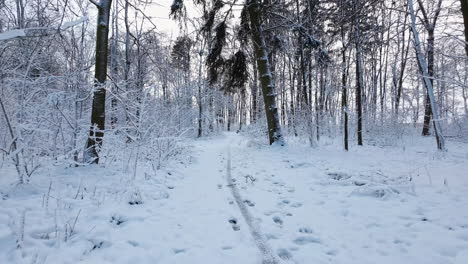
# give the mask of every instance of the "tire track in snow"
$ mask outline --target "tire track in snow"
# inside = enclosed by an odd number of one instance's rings
[[[228,185],[231,189],[232,194],[239,208],[244,219],[248,226],[255,243],[262,255],[262,264],[279,264],[266,240],[262,235],[258,226],[255,219],[253,218],[245,204],[244,205],[243,200],[235,183],[232,179],[231,168],[231,151],[230,146],[228,146],[227,155],[227,177]]]

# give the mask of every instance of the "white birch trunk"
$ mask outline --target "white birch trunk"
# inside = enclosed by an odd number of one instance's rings
[[[432,110],[434,129],[437,142],[437,149],[445,151],[445,143],[440,124],[441,120],[439,118],[437,104],[436,104],[432,85],[427,69],[427,63],[423,55],[421,47],[421,43],[419,37],[416,27],[416,19],[414,9],[413,0],[408,0],[409,10],[410,8],[411,24],[411,30],[413,33],[413,43],[416,51],[416,55],[420,68],[420,70],[423,76],[423,81],[427,91],[429,97],[430,103]]]

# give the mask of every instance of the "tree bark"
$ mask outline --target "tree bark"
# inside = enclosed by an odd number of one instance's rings
[[[468,55],[468,0],[460,0],[461,4],[461,9],[463,17],[464,22],[464,26],[465,44],[465,50],[467,57]]]
[[[342,52],[342,102],[343,126],[343,132],[344,148],[347,152],[349,148],[348,143],[348,126],[347,93],[347,71],[346,66],[347,68],[346,61],[346,47],[344,38],[343,28],[341,34],[342,36],[342,45],[343,43]]]
[[[277,143],[284,146],[284,141],[279,122],[278,110],[276,104],[276,96],[271,69],[268,58],[268,53],[261,27],[260,18],[261,14],[257,0],[249,0],[247,3],[252,33],[251,31],[252,42],[254,43],[254,48],[263,97],[268,128],[269,144]]]
[[[252,123],[256,123],[257,119],[258,109],[257,102],[258,104],[258,79],[257,68],[256,63],[253,63],[253,73],[252,92],[251,90],[252,96],[252,106],[251,121]]]
[[[86,149],[84,153],[84,161],[88,163],[99,163],[99,158],[98,151],[102,144],[102,139],[104,135],[105,123],[105,110],[106,92],[105,85],[107,74],[108,46],[109,20],[111,6],[112,0],[101,0],[97,6],[98,8],[97,31],[96,35],[95,78],[95,88],[92,105],[91,123],[91,127],[86,145]]]
[[[441,8],[442,0],[438,1],[434,11],[434,14],[432,20],[430,20],[427,12],[423,5],[422,0],[417,0],[421,11],[423,16],[422,20],[426,29],[428,34],[427,43],[427,71],[429,80],[431,83],[431,87],[433,87],[434,65],[434,46],[435,40],[434,33],[437,20],[440,13]],[[426,94],[425,103],[425,111],[422,135],[428,137],[430,129],[430,121],[433,114],[432,104],[428,94]],[[416,29],[415,25],[411,25],[415,28],[413,28],[413,36]],[[413,5],[409,8],[413,8],[412,12],[414,16],[414,7]],[[411,0],[411,4],[413,3]],[[420,63],[420,61],[417,62]],[[419,65],[421,67],[423,66]]]
[[[411,38],[409,36],[408,39],[408,43],[406,47],[405,46],[405,34],[406,32],[405,27],[407,20],[407,15],[405,12],[404,24],[402,34],[402,39],[401,43],[402,47],[401,54],[401,63],[398,82],[397,91],[395,102],[395,112],[398,119],[399,108],[401,97],[402,96],[403,84],[404,74],[406,66],[409,51],[409,47]]]
[[[416,51],[416,55],[418,62],[419,67],[421,72],[423,76],[423,80],[427,93],[428,100],[430,104],[432,110],[433,120],[434,129],[437,143],[437,148],[440,150],[445,150],[445,141],[442,132],[438,115],[437,106],[434,95],[433,91],[432,80],[430,77],[428,70],[428,66],[424,57],[422,54],[422,51],[420,42],[419,35],[416,29],[416,21],[413,4],[413,0],[408,0],[411,18],[411,29],[413,33],[413,43]]]
[[[362,146],[363,144],[362,129],[363,129],[362,122],[362,96],[363,84],[362,61],[362,56],[359,41],[359,39],[356,43],[356,100],[357,122],[357,127],[358,145]]]
[[[433,48],[434,44],[434,30],[433,28],[428,30],[427,48],[427,52],[428,62],[427,67],[428,77],[430,78],[431,86],[433,86],[434,64],[434,52]],[[430,101],[429,94],[426,94],[425,101],[425,111],[423,127],[422,134],[423,136],[427,136],[430,135],[430,123],[432,114],[432,110]]]
[[[118,42],[119,34],[118,36],[119,31],[118,26],[118,6],[116,3],[114,10],[112,22],[113,24],[111,38],[112,40],[110,50],[111,54],[110,55],[111,63],[110,67],[111,69],[111,73],[113,84],[112,88],[111,111],[111,116],[110,121],[112,130],[113,128],[114,130],[118,121],[117,114],[117,106],[118,104],[116,96],[118,92],[117,81],[119,76],[118,59]]]

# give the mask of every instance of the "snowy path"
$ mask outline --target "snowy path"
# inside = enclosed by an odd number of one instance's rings
[[[241,197],[241,196],[237,187],[236,181],[233,180],[232,175],[231,165],[232,161],[231,156],[231,149],[229,145],[227,156],[227,169],[226,167],[228,186],[232,189],[232,194],[240,210],[245,221],[248,225],[252,236],[259,250],[262,254],[263,258],[262,263],[265,264],[274,264],[278,263],[269,245],[268,245],[264,236],[261,232],[257,223],[256,222],[257,220],[253,218],[248,209],[246,203],[251,204]]]
[[[195,141],[193,159],[184,160],[147,180],[142,174],[134,182],[119,168],[86,167],[53,171],[52,182],[41,180],[42,175],[38,174],[24,190],[1,189],[0,228],[0,263],[66,263],[191,264],[196,263],[219,264],[255,264],[268,263],[325,264],[391,264],[400,263],[429,264],[468,264],[468,176],[468,149],[465,144],[458,148],[449,145],[451,151],[441,158],[437,153],[424,150],[383,149],[369,146],[347,153],[333,146],[324,146],[314,149],[298,144],[280,148],[257,145],[254,140],[232,133],[221,136]],[[24,221],[24,239],[19,250],[16,243]],[[142,203],[131,203],[135,191],[141,193]],[[75,226],[72,235],[65,236],[68,226]],[[50,191],[50,203],[45,198]]]
[[[259,218],[260,226],[269,243],[282,260],[289,260],[295,263],[382,263],[461,264],[468,263],[468,180],[466,172],[468,168],[466,147],[457,153],[456,147],[451,147],[453,157],[439,158],[430,152],[418,154],[386,150],[371,147],[358,149],[348,153],[338,150],[324,148],[312,150],[306,146],[302,149],[297,146],[278,149],[250,146],[237,136],[240,147],[233,148],[233,175],[239,176],[241,195],[253,205],[250,210],[253,215]],[[254,183],[243,181],[245,175],[256,179]]]
[[[228,165],[226,157],[228,142],[226,138],[218,138],[207,141],[198,142],[195,150],[197,159],[192,165],[178,173],[184,175],[182,179],[175,181],[170,190],[170,198],[162,202],[155,213],[155,217],[146,218],[146,222],[150,223],[145,229],[153,231],[155,240],[161,240],[155,250],[163,253],[155,259],[160,263],[248,263],[261,263],[264,259],[256,247],[249,231],[248,227],[234,201],[227,183],[226,169]],[[139,241],[145,234],[123,231],[123,236],[130,234],[133,238],[128,240]],[[154,247],[155,241],[149,242],[147,248]]]

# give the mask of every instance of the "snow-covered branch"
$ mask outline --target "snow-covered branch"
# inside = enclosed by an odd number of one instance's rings
[[[49,27],[35,27],[29,28],[15,29],[0,33],[0,41],[5,41],[17,38],[38,37],[45,36],[57,33],[64,30],[68,29],[84,22],[89,19],[86,17],[82,17],[74,21],[67,22],[63,24],[57,28]]]

